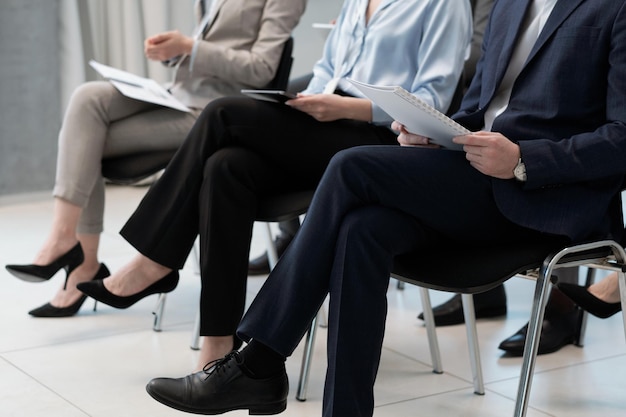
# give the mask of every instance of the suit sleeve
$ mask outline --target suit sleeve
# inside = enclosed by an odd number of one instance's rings
[[[272,80],[279,63],[284,43],[293,31],[305,9],[306,0],[266,0],[258,32],[254,38],[251,48],[236,49],[223,46],[218,42],[201,41],[198,46],[197,55],[195,59],[193,73],[201,78],[212,77],[231,80],[246,85],[262,87]],[[241,27],[241,31],[252,30],[248,27]],[[241,24],[245,26],[245,21]]]
[[[588,123],[595,123],[597,127],[555,140],[549,139],[524,140],[519,142],[522,158],[525,162],[528,178],[526,185],[529,189],[570,183],[595,181],[610,177],[623,176],[626,171],[626,12],[623,5],[614,21],[603,26],[609,33],[607,42],[600,43],[591,51],[587,47],[585,53],[574,54],[578,61],[576,69],[572,69],[572,65],[566,65],[570,84],[570,91],[560,88],[562,95],[573,94],[571,100],[577,99],[579,104],[566,121],[571,128]],[[581,83],[571,82],[586,76],[597,81]],[[593,59],[595,53],[605,55],[604,59]],[[581,40],[576,39],[579,49]],[[549,96],[542,100],[551,100]],[[571,32],[564,33],[573,36]]]

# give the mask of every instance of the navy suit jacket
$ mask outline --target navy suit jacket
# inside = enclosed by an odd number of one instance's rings
[[[519,145],[528,176],[527,182],[494,179],[494,197],[502,213],[513,222],[543,232],[568,236],[576,241],[607,236],[620,239],[624,227],[619,193],[626,170],[626,0],[558,0],[513,88],[508,107],[494,122],[492,130],[501,133]],[[483,55],[477,65],[477,70],[459,111],[452,118],[475,132],[483,128],[485,111],[494,96],[506,70],[530,0],[497,0],[494,5],[483,43]]]

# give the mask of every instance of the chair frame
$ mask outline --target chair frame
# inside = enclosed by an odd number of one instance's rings
[[[618,272],[625,338],[626,336],[626,254],[623,246],[611,239],[569,246],[552,252],[532,268],[523,268],[511,271],[499,281],[492,284],[492,288],[512,276],[516,275],[531,279],[536,281],[532,307],[526,339],[514,412],[514,417],[526,417],[527,410],[543,320],[549,292],[552,283],[556,280],[551,273],[558,269],[568,267],[585,266],[592,269],[600,269]],[[470,346],[478,347],[475,316],[469,308],[466,312],[465,304],[472,301],[472,293],[484,291],[489,288],[482,287],[478,289],[450,287],[446,288],[432,282],[394,272],[392,276],[402,281],[421,286],[423,290],[427,288],[457,292],[461,292],[463,296],[465,318],[468,331],[468,339]],[[427,322],[427,326],[432,325]]]
[[[590,269],[587,280],[587,286],[592,282],[595,270],[600,269],[618,272],[619,278],[625,337],[626,333],[626,253],[623,246],[611,239],[593,242],[570,246],[549,253],[545,258],[521,265],[502,276],[500,280],[474,288],[447,287],[428,281],[421,281],[396,264],[390,276],[400,281],[419,286],[434,373],[442,373],[441,358],[428,288],[461,293],[462,297],[471,367],[472,371],[474,392],[479,395],[484,394],[484,382],[481,365],[473,299],[473,293],[485,291],[500,284],[513,276],[536,280],[533,302],[523,357],[515,406],[514,417],[522,417],[526,416],[533,375],[538,349],[543,319],[551,284],[556,280],[552,274],[555,270],[568,267],[585,266]],[[305,400],[316,328],[316,320],[314,320],[307,334],[296,398],[301,401]],[[584,331],[585,315],[583,315],[578,343],[581,344]],[[437,262],[437,267],[441,268],[441,264]]]
[[[607,240],[573,246],[564,248],[555,254],[546,257],[538,273],[530,319],[523,356],[523,360],[514,413],[514,417],[522,417],[526,416],[541,331],[553,270],[564,267],[585,266],[592,268],[610,270],[618,273],[625,336],[626,338],[626,253],[623,247],[615,241]],[[613,256],[599,257],[594,257],[586,259],[568,261],[567,257],[573,255],[584,254],[595,249],[609,248]]]
[[[420,295],[432,364],[434,374],[443,374],[443,367],[430,297],[427,288],[420,286]],[[312,360],[314,344],[316,334],[319,320],[319,312],[312,322],[305,337],[305,345],[303,354],[299,379],[296,392],[296,399],[300,401],[306,401],[306,395]],[[475,325],[468,325],[466,328],[473,383],[473,390],[476,395],[484,395],[485,391],[481,363],[477,330]],[[475,317],[475,313],[473,297],[467,294],[462,294],[464,317]],[[398,284],[406,282],[413,283],[401,276],[392,274],[392,277],[398,279]],[[403,289],[399,284],[398,288]]]

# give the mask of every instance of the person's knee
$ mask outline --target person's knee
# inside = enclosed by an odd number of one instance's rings
[[[326,171],[325,175],[334,178],[342,177],[346,174],[350,174],[350,176],[359,176],[359,173],[364,173],[368,171],[365,167],[367,159],[368,151],[365,146],[359,146],[340,151],[332,157]]]
[[[225,148],[217,151],[207,159],[204,168],[204,178],[225,175],[232,173],[233,169],[237,169],[238,165],[236,161],[238,160],[238,153],[235,149]]]
[[[252,99],[246,97],[232,96],[226,96],[210,101],[200,114],[199,119],[209,120],[210,123],[217,119],[221,119],[230,120],[231,117],[234,120],[243,113],[246,106]]]
[[[241,184],[250,187],[254,180],[254,171],[253,167],[258,163],[258,158],[250,151],[240,148],[232,147],[234,148],[224,148],[217,151],[207,159],[204,168],[204,174],[205,183],[209,182],[214,186],[224,185],[233,186],[236,184]]]
[[[331,166],[334,165],[340,166],[349,165],[351,166],[354,165],[358,166],[368,153],[370,151],[368,146],[357,146],[353,147],[339,151],[332,157],[331,162]]]
[[[109,82],[101,81],[90,81],[82,84],[75,89],[70,100],[70,105],[79,108],[86,108],[99,101],[106,100],[113,94],[118,94],[116,89]]]

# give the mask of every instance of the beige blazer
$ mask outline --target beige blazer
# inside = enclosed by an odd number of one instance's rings
[[[189,107],[202,108],[211,100],[223,96],[240,94],[241,88],[261,88],[270,82],[273,78],[279,62],[284,43],[293,31],[305,9],[306,0],[213,0],[216,2],[213,15],[203,38],[198,45],[192,69],[190,65],[190,57],[186,56],[178,63],[173,83],[170,87],[172,94]]]

